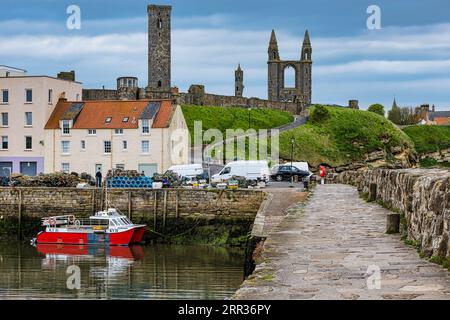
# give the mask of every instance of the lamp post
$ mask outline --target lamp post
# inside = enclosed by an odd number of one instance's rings
[[[293,136],[291,138],[291,186],[293,182],[293,156],[295,140]]]

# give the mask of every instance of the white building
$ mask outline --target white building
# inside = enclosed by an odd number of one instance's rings
[[[11,173],[21,173],[29,175],[35,175],[44,171],[44,127],[58,100],[61,95],[75,101],[81,99],[82,91],[81,83],[45,76],[27,76],[26,71],[0,65],[0,176],[7,176]]]
[[[96,101],[72,102],[65,100],[60,100],[45,127],[45,172],[74,172],[81,173],[85,172],[93,175],[100,170],[104,176],[110,168],[118,168],[143,172],[148,176],[152,176],[156,172],[161,173],[166,171],[171,165],[188,163],[188,129],[180,106],[173,105],[171,100],[106,101]]]

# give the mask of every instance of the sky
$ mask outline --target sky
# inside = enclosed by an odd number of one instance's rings
[[[3,9],[0,13],[0,64],[26,69],[29,74],[54,76],[61,71],[75,70],[84,88],[114,88],[116,78],[122,76],[138,76],[140,87],[145,87],[147,80],[147,3],[172,4],[172,85],[186,92],[191,84],[204,84],[208,93],[234,95],[234,70],[239,62],[244,70],[245,96],[267,98],[267,49],[271,30],[276,29],[281,59],[298,60],[305,30],[309,30],[313,51],[313,102],[346,105],[350,99],[359,99],[362,109],[373,103],[382,103],[389,109],[395,96],[399,105],[416,106],[424,103],[435,104],[438,110],[450,110],[450,0],[340,0],[270,0],[175,0],[155,1],[131,0],[124,1],[108,0],[0,0]],[[81,11],[81,30],[70,30],[66,27],[67,9],[71,5],[78,5]],[[368,30],[367,21],[371,14],[366,11],[371,4],[380,7],[381,29]]]

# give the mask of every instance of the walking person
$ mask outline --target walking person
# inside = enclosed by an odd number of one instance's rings
[[[98,170],[96,174],[96,186],[97,188],[101,188],[102,186],[102,174],[100,170]]]

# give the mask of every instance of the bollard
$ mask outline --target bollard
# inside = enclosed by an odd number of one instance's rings
[[[386,229],[386,233],[390,234],[399,233],[400,229],[400,214],[396,213],[388,213],[387,216],[387,222]]]
[[[372,182],[369,186],[368,199],[369,202],[373,202],[376,201],[377,197],[377,184],[373,183]]]

